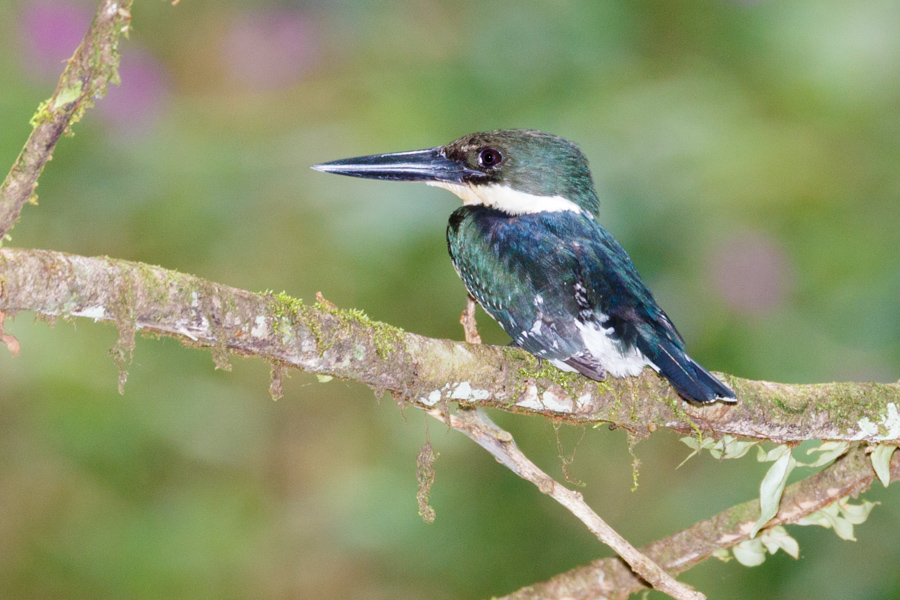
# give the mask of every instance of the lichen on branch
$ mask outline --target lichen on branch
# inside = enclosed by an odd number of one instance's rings
[[[577,424],[611,423],[640,438],[660,428],[715,437],[726,434],[782,443],[814,439],[877,443],[900,441],[900,384],[842,383],[799,385],[746,380],[723,374],[741,401],[736,405],[692,406],[678,397],[664,380],[649,369],[637,377],[596,382],[537,363],[533,357],[518,349],[427,338],[370,319],[359,310],[340,309],[326,302],[307,303],[282,295],[251,293],[159,267],[108,258],[91,258],[41,250],[0,249],[0,311],[33,311],[48,317],[86,317],[116,323],[124,339],[137,330],[180,338],[185,344],[213,349],[218,366],[225,352],[256,356],[313,373],[361,382],[380,392],[390,391],[405,401],[427,408],[450,401],[520,413],[536,413]],[[129,344],[121,345],[123,366],[127,361]]]

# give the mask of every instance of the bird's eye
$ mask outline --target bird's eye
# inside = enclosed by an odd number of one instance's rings
[[[502,161],[503,157],[499,150],[492,148],[484,148],[479,153],[478,158],[480,166],[490,168],[497,166]]]

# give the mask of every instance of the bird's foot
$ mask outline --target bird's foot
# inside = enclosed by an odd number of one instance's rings
[[[582,353],[571,357],[561,362],[573,370],[579,372],[583,375],[596,381],[605,381],[607,374],[601,363],[588,353]]]

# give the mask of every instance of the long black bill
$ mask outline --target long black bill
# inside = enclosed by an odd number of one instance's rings
[[[453,183],[462,183],[465,175],[478,173],[444,156],[441,147],[429,149],[367,156],[339,160],[312,166],[312,169],[323,172],[363,178],[398,181],[437,181]]]

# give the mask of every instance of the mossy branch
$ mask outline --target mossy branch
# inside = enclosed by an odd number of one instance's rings
[[[69,132],[71,125],[80,120],[85,110],[92,105],[93,100],[104,95],[110,82],[118,83],[117,71],[119,62],[118,43],[121,35],[127,33],[130,24],[132,0],[102,0],[88,32],[68,62],[52,97],[41,104],[31,122],[34,128],[18,158],[0,187],[0,242],[13,226],[26,202],[36,202],[35,188],[44,166],[51,158],[56,143],[63,134]]]
[[[226,353],[253,355],[311,372],[364,383],[380,392],[389,390],[405,401],[429,408],[444,400],[520,413],[536,413],[577,424],[610,423],[642,438],[659,427],[684,433],[717,436],[728,434],[783,443],[813,439],[876,442],[900,441],[900,388],[899,384],[847,383],[797,385],[745,380],[724,374],[722,378],[738,393],[737,405],[692,406],[679,398],[664,380],[647,368],[640,377],[595,382],[545,365],[539,369],[535,358],[517,349],[425,338],[370,319],[358,310],[341,310],[324,301],[309,305],[285,295],[251,293],[159,267],[108,258],[89,258],[56,252],[0,248],[0,311],[34,311],[44,316],[85,317],[114,322],[121,333],[115,354],[121,368],[128,361],[135,329],[179,338],[187,345],[212,348],[217,366],[227,368]]]
[[[677,575],[710,558],[716,551],[733,547],[746,541],[760,510],[759,500],[753,500],[732,507],[712,517],[675,534],[659,540],[639,549],[641,553],[658,564],[672,575]],[[821,471],[788,487],[784,492],[778,513],[767,527],[794,523],[847,496],[855,496],[867,490],[875,478],[875,473],[864,449],[857,447]],[[611,600],[621,600],[648,587],[618,558],[604,558],[561,574],[545,582],[525,587],[499,600],[532,600],[605,598]],[[890,464],[891,481],[900,481],[900,452],[896,452]]]
[[[341,310],[321,298],[311,306],[283,294],[251,293],[159,267],[108,258],[90,258],[49,251],[0,248],[0,312],[33,311],[45,317],[86,317],[115,323],[121,335],[112,353],[124,376],[136,330],[171,336],[190,346],[211,348],[217,366],[227,368],[227,353],[261,357],[275,364],[274,374],[289,366],[316,373],[360,382],[425,409],[449,402],[543,415],[575,423],[608,423],[642,436],[662,427],[713,436],[726,433],[781,442],[822,439],[876,442],[897,441],[899,390],[896,384],[854,384],[786,385],[724,377],[738,393],[738,405],[695,407],[680,400],[662,379],[648,369],[638,378],[609,380],[600,384],[544,366],[540,370],[535,359],[521,350],[426,338],[371,320],[359,310]],[[735,507],[639,551],[674,575],[708,558],[713,552],[745,541],[760,511],[758,499]],[[777,517],[768,526],[793,522],[845,496],[858,493],[870,485],[874,472],[862,449],[857,447],[830,467],[787,489]],[[645,584],[617,559],[604,559],[517,592],[509,598],[625,597]],[[897,452],[891,467],[892,478],[900,479],[900,456]]]

